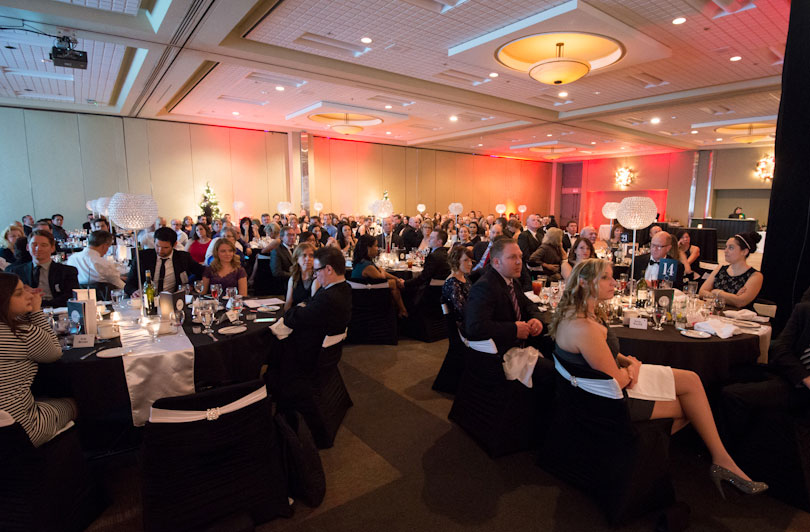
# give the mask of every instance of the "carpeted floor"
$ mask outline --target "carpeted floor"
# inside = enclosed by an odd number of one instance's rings
[[[398,346],[346,346],[341,369],[355,406],[349,411],[333,448],[321,453],[327,477],[327,494],[324,503],[315,510],[296,504],[294,517],[264,524],[257,528],[262,532],[347,531],[524,531],[571,531],[590,530],[653,531],[657,516],[653,514],[621,528],[611,528],[590,499],[536,467],[532,453],[521,453],[492,461],[466,434],[446,419],[453,399],[429,389],[447,348],[447,341],[428,344],[404,339]],[[810,515],[767,496],[746,497],[727,491],[728,501],[722,500],[707,476],[709,462],[688,432],[672,439],[672,469],[677,496],[691,508],[691,531],[810,531]],[[118,532],[141,529],[138,475],[135,463],[106,464],[107,487],[114,502],[89,530]]]

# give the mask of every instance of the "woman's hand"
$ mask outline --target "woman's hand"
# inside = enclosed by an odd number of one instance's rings
[[[28,286],[24,284],[24,288],[31,296],[32,312],[37,312],[41,310],[42,300],[42,289],[35,289]]]

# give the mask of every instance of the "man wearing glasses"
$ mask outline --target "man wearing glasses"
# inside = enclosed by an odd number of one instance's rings
[[[668,232],[660,231],[653,236],[650,246],[651,253],[636,256],[634,267],[634,278],[638,280],[642,278],[647,281],[660,279],[659,272],[661,260],[669,258],[676,261],[677,269],[673,281],[673,287],[677,289],[682,289],[683,285],[684,271],[684,265],[677,258],[670,255],[673,238]]]

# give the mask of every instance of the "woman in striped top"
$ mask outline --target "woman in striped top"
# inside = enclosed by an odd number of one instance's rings
[[[14,274],[0,273],[0,410],[6,411],[23,427],[36,448],[49,440],[77,414],[75,403],[72,399],[46,399],[35,402],[31,389],[40,362],[55,362],[62,354],[59,343],[41,309],[41,295],[39,291],[29,288]]]

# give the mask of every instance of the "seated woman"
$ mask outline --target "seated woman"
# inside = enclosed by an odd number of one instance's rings
[[[15,263],[15,243],[19,237],[25,240],[24,230],[15,224],[10,225],[3,231],[2,238],[0,238],[0,257],[6,260],[10,264]]]
[[[464,329],[464,309],[469,293],[471,284],[468,278],[473,266],[473,256],[471,248],[461,245],[455,245],[448,254],[448,262],[452,272],[443,285],[441,301],[449,307],[459,331],[466,336]]]
[[[268,224],[264,227],[266,238],[270,238],[270,242],[261,250],[261,254],[266,255],[270,255],[273,249],[279,246],[281,242],[280,237],[280,233],[281,227],[276,223],[272,222]]]
[[[239,222],[240,230],[240,239],[245,242],[250,242],[255,239],[259,239],[258,226],[253,225],[252,221],[250,217],[242,217]]]
[[[549,333],[556,341],[554,356],[567,363],[586,366],[612,377],[627,397],[626,389],[632,389],[638,384],[642,363],[634,357],[620,354],[618,340],[605,325],[606,317],[602,302],[612,299],[616,285],[609,262],[597,259],[588,259],[576,266],[571,274],[571,281],[567,283],[557,310],[549,327]],[[717,430],[709,403],[699,377],[691,371],[670,368],[676,399],[669,401],[655,401],[627,398],[628,410],[632,420],[674,418],[673,432],[680,430],[690,421],[710,452],[713,464],[710,469],[710,476],[722,493],[721,482],[725,481],[744,493],[757,494],[767,490],[767,484],[752,481],[737,465],[724,447]]]
[[[185,216],[182,221],[182,232],[186,233],[187,237],[192,238],[195,232],[194,227],[193,219],[189,216]]]
[[[316,225],[310,228],[310,232],[315,236],[315,247],[317,248],[325,245],[323,237],[324,234],[322,228]]]
[[[470,236],[470,244],[473,246],[481,241],[481,231],[478,222],[472,220],[469,224]]]
[[[56,362],[62,355],[60,345],[41,309],[41,291],[26,287],[15,274],[0,273],[0,384],[0,409],[9,413],[23,428],[34,446],[38,447],[47,442],[71,420],[76,419],[77,413],[75,402],[71,399],[46,399],[35,401],[31,387],[38,370],[38,363]]]
[[[353,256],[354,251],[357,244],[357,241],[353,235],[352,227],[347,223],[339,227],[337,242],[337,246],[340,248],[344,255]]]
[[[620,247],[622,243],[621,238],[624,231],[624,227],[616,221],[611,230],[611,236],[608,242],[608,246],[612,248],[616,248]]]
[[[295,249],[293,253],[293,265],[290,271],[291,275],[288,281],[287,292],[283,309],[285,313],[288,310],[299,303],[308,301],[315,293],[319,287],[314,270],[314,255],[315,247],[310,243],[301,243]]]
[[[562,277],[566,282],[568,280],[574,267],[585,260],[597,257],[595,250],[590,240],[579,236],[569,252],[567,260],[562,263],[561,271]]]
[[[351,278],[356,279],[387,279],[391,292],[393,298],[398,308],[398,317],[407,317],[408,314],[402,298],[400,290],[404,287],[404,281],[374,265],[373,260],[378,254],[378,242],[372,235],[362,235],[358,238],[357,245],[354,250],[353,261],[353,268],[351,274]]]
[[[562,241],[563,231],[558,228],[549,228],[544,236],[540,245],[529,258],[528,262],[529,264],[542,266],[542,273],[547,276],[551,280],[559,280],[562,261],[566,255],[562,245]]]
[[[221,236],[220,232],[222,231],[223,225],[221,218],[216,218],[211,222],[212,234],[212,238],[217,238]]]
[[[236,287],[240,296],[248,296],[247,279],[247,275],[236,252],[235,244],[229,238],[221,238],[215,241],[213,253],[214,258],[209,267],[206,268],[203,274],[203,294],[208,293],[210,284],[217,284],[221,285],[223,290],[230,287]]]
[[[448,235],[448,241],[452,242],[454,236],[457,236],[457,229],[454,217],[450,217],[442,223],[441,227]]]
[[[250,249],[239,239],[238,232],[232,227],[224,227],[220,233],[221,236],[214,238],[210,243],[206,252],[205,259],[205,264],[211,264],[215,255],[214,254],[215,247],[217,242],[222,239],[226,239],[233,243],[240,262],[245,260],[245,252]]]
[[[422,240],[417,249],[419,251],[430,250],[430,235],[433,231],[434,225],[430,220],[426,220],[421,224]]]
[[[725,259],[728,263],[727,265],[719,266],[713,271],[700,288],[700,295],[705,297],[720,296],[729,304],[738,308],[751,308],[762,286],[763,280],[763,275],[755,269],[747,264],[747,258],[751,252],[755,251],[761,236],[755,232],[737,234],[727,240],[724,252]]]
[[[699,267],[700,248],[691,244],[691,237],[687,230],[681,229],[676,233],[678,258],[684,265],[684,274],[691,280],[696,280],[700,278]]]
[[[471,238],[471,233],[469,227],[462,225],[458,227],[457,236],[457,245],[467,247],[471,249],[474,245]]]
[[[211,230],[207,225],[200,223],[196,225],[193,238],[188,241],[186,245],[186,251],[188,251],[194,261],[204,265],[205,261],[205,257],[211,240]]]

